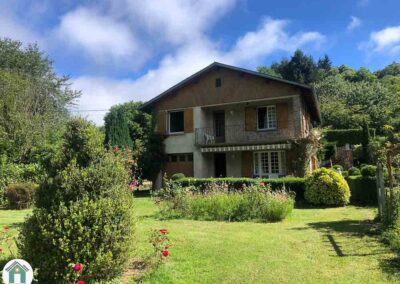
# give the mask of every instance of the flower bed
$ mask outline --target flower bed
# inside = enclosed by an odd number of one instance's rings
[[[160,215],[164,218],[185,218],[198,220],[239,221],[254,220],[264,222],[275,222],[283,220],[292,210],[294,206],[294,196],[287,191],[281,190],[272,191],[269,185],[262,183],[256,186],[246,186],[241,190],[232,190],[226,185],[215,184],[206,191],[202,192],[194,191],[192,187],[182,188],[180,184],[172,183],[167,183],[165,188],[159,193],[156,199],[160,209]]]

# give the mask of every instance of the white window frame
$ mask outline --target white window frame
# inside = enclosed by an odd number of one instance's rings
[[[170,128],[171,124],[171,118],[170,114],[173,113],[182,112],[183,114],[183,127],[184,125],[184,109],[176,109],[178,110],[174,110],[168,111],[167,115],[168,114],[167,124],[168,134],[170,135],[183,134],[184,132],[184,128],[183,131],[173,132],[172,133]]]
[[[257,107],[257,130],[259,131],[272,130],[276,130],[277,128],[277,116],[278,116],[277,112],[277,108],[275,104],[271,105],[269,105]],[[259,125],[259,109],[261,108],[266,108],[266,112],[265,114],[267,119],[266,124],[264,128],[260,128]],[[269,114],[269,109],[271,109],[272,107],[275,111],[275,127],[269,127],[270,123],[269,117],[268,112]]]
[[[285,151],[279,150],[280,151],[275,151],[271,150],[273,151],[261,151],[253,152],[253,174],[254,176],[263,177],[276,178],[283,175],[286,175],[286,155]],[[272,164],[271,157],[271,153],[278,153],[278,166],[279,168],[278,173],[273,173],[271,172]],[[263,172],[262,161],[262,154],[267,154],[268,166],[268,172]]]

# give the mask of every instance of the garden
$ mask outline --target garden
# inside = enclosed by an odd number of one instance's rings
[[[386,116],[379,120],[380,110],[354,118],[350,109],[341,117],[349,116],[347,126],[334,113],[324,90],[339,92],[337,101],[343,102],[370,87],[387,95],[386,89],[377,82],[361,83],[357,80],[361,75],[340,67],[327,70],[319,68],[317,73],[326,72],[315,84],[322,89],[322,110],[329,125],[323,125],[318,154],[321,168],[303,177],[287,177],[276,179],[220,178],[195,179],[178,174],[164,179],[162,189],[154,191],[147,187],[159,172],[165,159],[162,149],[162,138],[153,132],[154,120],[151,115],[140,110],[141,103],[132,102],[112,107],[106,116],[104,127],[99,127],[85,119],[71,116],[69,111],[81,93],[70,89],[69,78],[56,75],[50,60],[35,46],[9,40],[0,40],[0,231],[0,258],[2,265],[13,258],[22,258],[31,263],[37,283],[217,283],[277,283],[397,283],[399,278],[398,259],[400,252],[400,191],[398,187],[400,137],[397,124]],[[385,201],[378,194],[379,180],[384,185]],[[350,152],[355,158],[350,160],[341,154]],[[370,130],[368,122],[375,128]]]

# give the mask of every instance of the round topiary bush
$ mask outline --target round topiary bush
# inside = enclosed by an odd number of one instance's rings
[[[332,170],[324,168],[314,171],[306,180],[305,199],[310,203],[316,205],[343,206],[349,203],[350,195],[350,190],[348,185],[346,181],[336,170]]]
[[[352,167],[350,168],[349,168],[348,172],[349,176],[357,176],[361,175],[361,174],[360,170],[356,167]]]
[[[361,168],[361,175],[365,177],[375,177],[376,175],[376,173],[377,167],[373,165],[366,165]]]
[[[7,187],[5,192],[7,199],[8,203],[8,207],[12,209],[19,209],[26,208],[30,207],[33,202],[36,189],[37,189],[37,185],[32,183],[20,183],[16,184],[12,184]]]
[[[178,180],[186,177],[185,176],[183,173],[176,173],[171,176],[171,180]]]

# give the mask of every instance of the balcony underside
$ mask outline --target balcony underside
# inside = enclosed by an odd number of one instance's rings
[[[202,153],[207,153],[228,152],[249,151],[281,150],[286,150],[291,149],[291,144],[289,143],[282,143],[280,144],[274,144],[252,145],[236,145],[226,146],[228,145],[220,146],[216,146],[202,147],[201,150]]]

